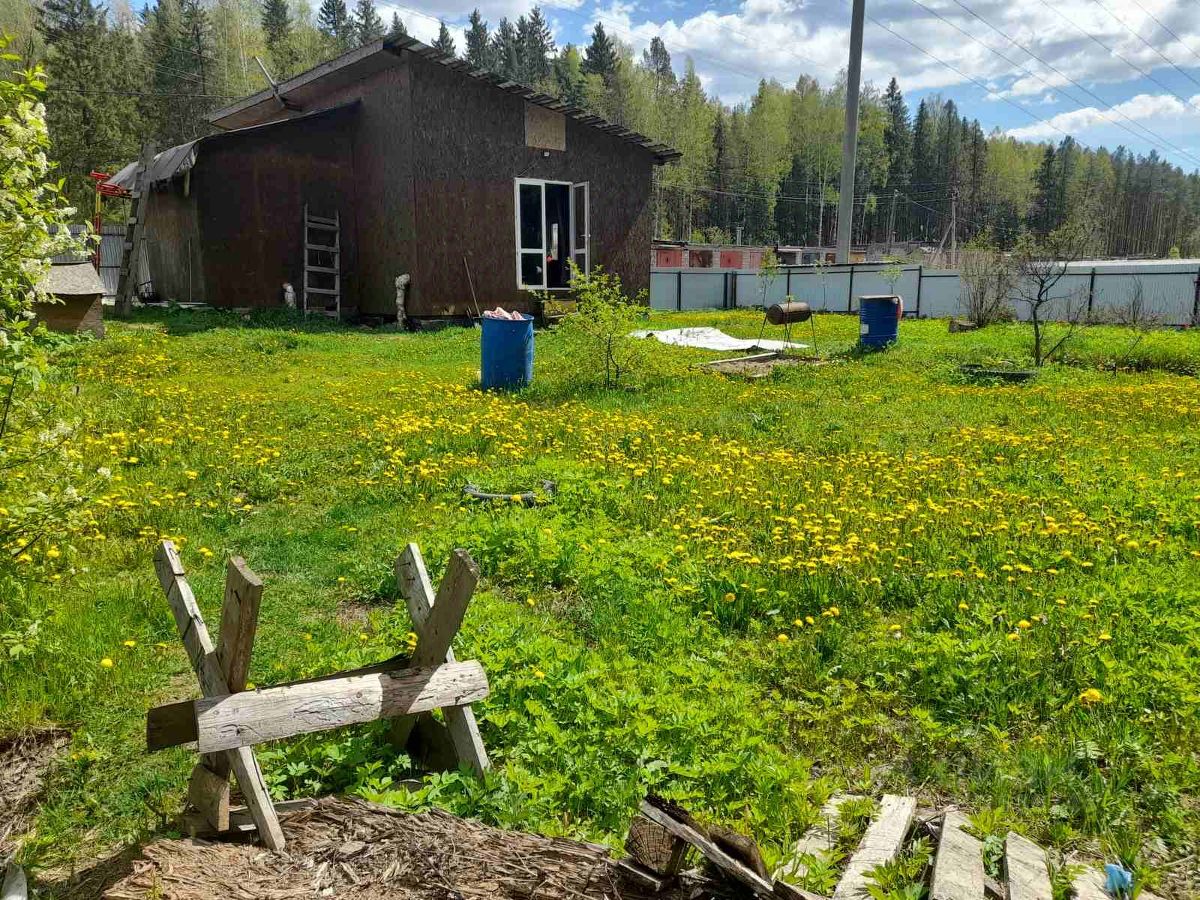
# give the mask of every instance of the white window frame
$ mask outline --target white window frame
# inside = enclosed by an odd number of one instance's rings
[[[574,183],[556,180],[524,178],[514,178],[514,217],[516,280],[518,290],[567,291],[571,289],[569,285],[561,287],[547,287],[546,282],[548,267],[545,262],[548,250],[549,230],[546,209],[546,185],[556,185],[565,186],[569,190],[568,259],[575,262],[581,254],[584,263],[582,267],[585,272],[590,269],[590,198],[588,182]],[[538,186],[541,200],[542,221],[541,225],[542,243],[541,248],[526,248],[522,246],[521,233],[521,206],[520,199],[521,187],[527,185]],[[526,284],[522,277],[522,263],[524,256],[539,254],[542,261],[542,284]],[[576,234],[576,194],[582,188],[584,203],[584,220],[585,233],[581,236]]]

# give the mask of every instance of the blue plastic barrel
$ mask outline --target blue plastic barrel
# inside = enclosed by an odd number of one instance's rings
[[[865,347],[881,349],[897,341],[899,320],[902,314],[902,302],[900,297],[895,295],[875,295],[859,297],[860,313],[860,344]]]
[[[523,315],[522,320],[509,320],[485,317],[481,318],[481,385],[483,389],[517,389],[528,385],[533,380],[534,338],[533,316]]]

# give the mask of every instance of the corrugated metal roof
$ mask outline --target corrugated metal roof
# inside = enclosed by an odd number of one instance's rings
[[[522,84],[507,80],[493,73],[474,68],[466,61],[444,53],[414,38],[404,37],[376,41],[355,49],[279,84],[275,90],[267,89],[209,114],[209,121],[217,125],[261,103],[284,98],[292,91],[328,78],[348,66],[367,64],[378,54],[410,52],[424,59],[439,63],[466,76],[482,81],[508,93],[523,97],[526,101],[559,112],[584,124],[646,149],[653,154],[657,162],[664,163],[680,158],[680,151],[633,131],[611,123],[600,117]]]
[[[150,182],[155,183],[169,180],[177,174],[182,174],[194,166],[196,155],[195,149],[200,139],[167,148],[155,156],[150,171]],[[128,164],[109,179],[107,183],[131,190],[133,187],[133,177],[138,162],[134,161]]]
[[[90,262],[53,265],[40,283],[41,288],[51,294],[62,297],[75,296],[102,295],[104,291],[104,284]]]

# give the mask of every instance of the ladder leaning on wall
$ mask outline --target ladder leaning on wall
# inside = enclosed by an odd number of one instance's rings
[[[305,313],[316,312],[339,319],[341,311],[340,294],[340,217],[336,211],[333,218],[320,217],[310,214],[307,203],[304,207],[304,272],[302,308]]]

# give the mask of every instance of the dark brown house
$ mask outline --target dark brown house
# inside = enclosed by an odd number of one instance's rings
[[[600,266],[619,274],[631,293],[648,287],[653,167],[678,157],[677,151],[525,87],[476,70],[411,38],[375,41],[210,115],[220,133],[159,153],[152,170],[146,240],[155,292],[161,297],[237,308],[281,305],[291,284],[298,304],[354,316],[393,318],[397,315],[397,279],[408,275],[404,311],[412,318],[462,317],[474,312],[468,270],[480,305],[531,310],[536,292],[569,290],[569,260],[585,270]],[[132,165],[115,176],[122,184],[132,182]]]

